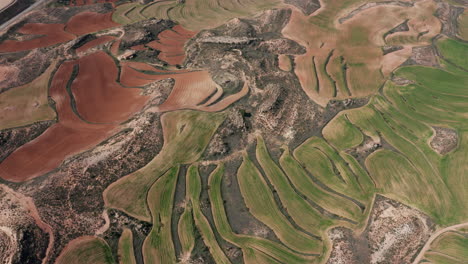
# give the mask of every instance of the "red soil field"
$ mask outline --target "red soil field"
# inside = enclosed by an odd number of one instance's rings
[[[76,49],[76,52],[80,53],[88,50],[99,45],[109,42],[115,39],[117,37],[111,36],[104,36],[100,37],[91,41]]]
[[[6,40],[0,43],[0,52],[12,52],[21,51],[44,47],[54,45],[63,42],[71,40],[75,38],[75,36],[64,31],[64,24],[52,24],[34,23],[24,24],[24,26],[17,31],[22,34],[45,35],[40,37],[28,40],[22,41],[10,40]]]
[[[185,30],[182,26],[178,25],[171,29],[165,30],[161,32],[158,36],[158,40],[151,42],[145,45],[162,52],[158,56],[158,58],[172,65],[180,64],[185,60],[184,46],[187,41],[197,33],[191,31]]]
[[[158,55],[158,58],[172,65],[178,65],[182,64],[185,58],[185,54],[183,53],[180,54],[166,53],[163,52]]]
[[[247,82],[245,82],[243,87],[240,92],[237,93],[232,95],[228,96],[220,101],[212,105],[210,105],[212,102],[216,101],[217,97],[216,99],[207,101],[208,102],[203,105],[196,108],[195,109],[197,110],[211,112],[215,112],[224,110],[227,107],[233,103],[237,101],[248,94],[249,90],[249,87]]]
[[[134,113],[142,108],[149,98],[145,96],[140,96],[141,90],[136,88],[125,88],[116,82],[118,74],[118,70],[112,58],[106,52],[100,51],[78,59],[79,65],[79,74],[72,84],[72,91],[76,102],[77,110],[81,117],[89,122],[98,123],[106,123],[121,122],[126,120]]]
[[[0,174],[3,179],[15,182],[19,182],[34,178],[50,171],[59,166],[66,157],[80,152],[90,148],[103,140],[114,132],[116,125],[96,125],[85,123],[74,114],[71,108],[71,102],[66,90],[66,85],[71,75],[73,67],[77,62],[72,61],[62,63],[53,79],[50,89],[50,95],[55,102],[59,121],[48,129],[40,136],[24,145],[19,148],[5,159],[0,165]]]
[[[184,45],[184,43],[175,42],[173,45],[168,44],[164,44],[159,41],[152,41],[146,44],[146,45],[154,49],[166,52],[174,52],[178,54],[182,52],[183,55],[184,49],[183,51]]]
[[[67,23],[65,30],[70,33],[77,35],[82,35],[94,32],[113,27],[119,26],[121,25],[112,21],[112,12],[107,13],[103,14],[92,12],[82,12],[72,17]]]
[[[185,38],[190,38],[194,36],[197,32],[191,31],[184,28],[180,25],[177,25],[172,28],[173,30],[181,35],[187,37]]]
[[[169,96],[165,102],[159,106],[160,111],[169,111],[181,109],[193,109],[202,102],[209,96],[217,91],[219,87],[211,78],[211,77],[207,71],[199,71],[197,72],[192,72],[181,74],[175,77],[175,84]]]
[[[137,45],[130,48],[133,50],[138,50],[136,51],[141,50],[147,50],[147,49],[144,44],[140,44],[142,45]]]
[[[173,74],[169,73],[168,74],[152,75],[143,73],[138,71],[127,65],[123,64],[122,65],[121,70],[120,83],[125,86],[128,87],[140,87],[155,81],[173,77]]]
[[[171,71],[162,70],[145,63],[141,62],[129,61],[124,61],[126,62],[121,62],[121,66],[128,66],[135,69],[140,70],[147,71],[160,72],[164,72],[171,73]]]
[[[127,87],[136,87],[143,86],[152,82],[168,78],[172,78],[176,79],[179,74],[190,72],[190,70],[184,70],[170,71],[158,69],[154,67],[144,63],[138,62],[133,62],[127,61],[125,62],[121,62],[121,68],[120,83]],[[139,71],[151,71],[155,74],[147,74]]]
[[[115,56],[118,56],[119,54],[119,48],[121,41],[121,39],[119,39],[115,41],[112,45],[110,49],[111,53]]]
[[[75,4],[76,6],[80,6],[85,5],[85,0],[75,0]]]
[[[188,37],[180,34],[170,29],[169,29],[162,31],[158,36],[159,39],[169,39],[173,40],[186,41]]]
[[[175,77],[175,84],[170,95],[165,102],[158,107],[158,111],[163,112],[184,109],[190,109],[211,112],[220,111],[224,109],[247,94],[249,90],[248,84],[246,81],[240,92],[229,96],[214,104],[223,94],[222,88],[215,83],[207,71],[200,71],[194,72],[180,74]],[[211,94],[212,96],[208,99]]]
[[[184,109],[190,109],[213,112],[214,111],[220,111],[241,98],[247,94],[249,90],[247,81],[241,91],[235,94],[228,96],[220,101],[215,103],[223,94],[223,90],[213,81],[207,71],[191,71],[183,70],[172,72],[161,70],[144,63],[138,62],[121,62],[121,73],[120,80],[123,85],[130,87],[143,86],[152,82],[168,78],[175,79],[175,84],[170,94],[165,102],[158,107],[158,111],[163,112]],[[148,74],[137,71],[140,70],[152,71],[159,74]]]

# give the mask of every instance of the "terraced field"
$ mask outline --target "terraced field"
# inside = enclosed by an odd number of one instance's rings
[[[169,1],[156,1],[145,4],[131,3],[118,6],[113,16],[113,20],[118,23],[125,24],[133,23],[147,19],[154,18],[170,19],[177,22],[187,29],[196,31],[207,28],[215,27],[220,25],[233,18],[251,16],[261,11],[273,8],[280,5],[282,1],[276,0],[271,1],[261,0],[252,1],[248,0],[230,1],[226,0],[218,1],[211,0],[205,1],[187,0],[182,2],[175,0]]]
[[[258,264],[344,263],[348,264],[414,263],[466,263],[467,256],[468,182],[468,58],[466,3],[460,0],[385,1],[347,0],[312,1],[298,0],[219,0],[87,1],[60,1],[34,11],[0,36],[0,263],[185,263]]]

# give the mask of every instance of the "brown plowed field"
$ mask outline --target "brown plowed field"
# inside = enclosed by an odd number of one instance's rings
[[[23,41],[9,40],[3,41],[0,45],[0,52],[12,52],[21,51],[44,47],[57,44],[63,42],[71,40],[75,38],[75,36],[64,31],[64,24],[53,24],[33,23],[29,23],[31,24],[26,24],[17,31],[20,33],[25,34],[40,35],[44,35],[37,38],[32,39]]]
[[[159,50],[165,52],[170,52],[183,53],[184,43],[175,42],[173,45],[169,44],[164,44],[159,41],[152,41],[146,44],[146,45],[154,49]]]
[[[197,32],[191,31],[184,28],[180,25],[177,25],[172,28],[173,30],[181,35],[187,37],[185,38],[190,38],[194,36]]]
[[[180,54],[166,53],[163,52],[158,55],[158,58],[172,65],[175,65],[182,64],[185,58],[185,54],[183,53]]]
[[[65,30],[70,33],[77,35],[82,35],[102,30],[109,28],[121,25],[112,21],[112,12],[107,13],[103,14],[92,12],[82,12],[72,17],[67,23]]]
[[[220,111],[241,98],[247,94],[249,90],[247,82],[241,91],[235,94],[229,96],[214,104],[222,95],[223,91],[211,78],[210,74],[206,71],[194,71],[190,72],[183,70],[172,72],[157,69],[147,64],[138,62],[121,62],[122,67],[120,80],[122,84],[129,87],[142,86],[158,80],[169,78],[175,79],[175,84],[170,94],[165,102],[158,107],[158,111],[164,112],[185,109],[191,109],[211,112]],[[153,71],[161,74],[148,74],[137,71],[140,70]],[[214,95],[213,96],[207,100],[210,95]]]
[[[120,83],[125,86],[128,87],[140,87],[155,81],[164,79],[169,78],[173,78],[173,74],[169,73],[168,74],[154,75],[147,74],[140,72],[125,64],[122,64],[121,70]]]
[[[118,70],[112,58],[106,52],[100,51],[79,59],[79,74],[72,84],[72,91],[76,102],[77,110],[81,117],[87,121],[95,123],[112,123],[124,121],[141,108],[147,102],[148,97],[140,95],[141,90],[134,88],[124,88],[116,82],[118,74]]]
[[[162,70],[145,63],[141,62],[127,61],[123,62],[121,62],[121,66],[128,66],[135,69],[140,70],[147,71],[160,72],[162,73],[166,72],[167,73],[171,73],[171,71]]]
[[[232,95],[228,96],[217,103],[216,103],[212,105],[208,102],[205,104],[196,108],[198,110],[209,112],[215,112],[224,110],[227,107],[233,103],[239,100],[243,97],[247,95],[249,91],[249,87],[247,82],[245,82],[243,87],[240,92],[237,93]]]
[[[207,71],[200,71],[180,74],[175,78],[176,81],[171,93],[165,102],[159,106],[160,111],[169,111],[181,109],[193,109],[202,102],[210,95],[216,92],[218,86],[211,78]]]
[[[147,50],[147,49],[144,44],[139,45],[133,46],[130,48],[133,50],[138,50],[136,51],[143,50]]]
[[[184,46],[187,41],[197,33],[183,29],[179,24],[172,29],[165,30],[158,35],[158,40],[148,43],[147,46],[162,52],[158,56],[158,58],[172,65],[182,64],[185,58]]]
[[[119,39],[115,41],[112,45],[110,49],[111,53],[115,56],[118,56],[119,54],[119,48],[121,41],[121,39]]]
[[[113,36],[102,36],[102,37],[95,39],[91,41],[76,49],[76,52],[80,53],[88,50],[99,45],[109,42],[115,39],[115,37]]]
[[[184,36],[179,34],[176,32],[170,29],[169,29],[162,31],[158,36],[159,39],[164,39],[162,38],[175,40],[186,41],[187,39],[188,38]]]
[[[70,61],[62,64],[55,75],[52,82],[50,90],[50,95],[55,102],[58,115],[59,122],[48,129],[40,136],[19,148],[4,160],[0,165],[0,174],[3,179],[15,182],[19,182],[34,178],[50,171],[59,166],[63,161],[67,157],[85,150],[100,142],[110,135],[117,126],[115,125],[94,125],[86,123],[79,119],[73,112],[71,108],[71,102],[66,90],[66,85],[71,75],[73,67],[76,62]]]

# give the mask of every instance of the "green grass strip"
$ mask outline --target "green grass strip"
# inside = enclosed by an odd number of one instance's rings
[[[225,113],[210,113],[198,111],[186,110],[167,112],[161,116],[161,120],[164,136],[164,145],[158,155],[143,168],[135,172],[120,179],[112,184],[105,190],[104,195],[107,206],[121,210],[134,217],[144,221],[151,221],[146,202],[146,194],[153,183],[170,168],[178,164],[185,164],[197,161],[201,156],[216,130],[225,118]]]
[[[151,212],[153,223],[152,229],[143,244],[143,257],[145,263],[176,263],[175,251],[172,239],[171,226],[172,213],[175,191],[178,175],[179,167],[173,167],[155,182],[148,193],[148,205]]]
[[[118,249],[119,263],[122,264],[136,264],[136,262],[133,245],[133,235],[131,230],[127,228],[124,228],[118,244]]]
[[[326,192],[315,184],[303,168],[291,155],[288,149],[286,147],[280,159],[280,164],[295,187],[305,195],[309,199],[313,201],[326,210],[340,216],[356,221],[362,217],[361,209],[355,204],[348,200],[333,194]]]
[[[237,176],[240,190],[247,207],[253,216],[271,228],[275,233],[281,242],[292,249],[299,252],[311,254],[321,252],[320,242],[308,235],[294,228],[292,224],[287,219],[285,215],[283,215],[275,202],[273,194],[260,172],[252,162],[249,157],[245,153],[243,162],[238,171]]]
[[[194,220],[197,227],[199,231],[213,258],[217,264],[226,264],[231,263],[222,250],[217,241],[209,222],[203,214],[200,207],[200,197],[202,188],[200,176],[196,165],[191,165],[187,172],[186,186],[188,194],[192,203]]]
[[[263,252],[263,253],[273,260],[277,260],[282,263],[311,263],[316,258],[307,256],[303,256],[296,253],[287,248],[283,245],[263,238],[246,235],[242,235],[234,233],[229,223],[224,206],[221,189],[222,177],[224,174],[224,165],[220,164],[211,174],[209,178],[209,194],[213,217],[215,225],[220,235],[226,240],[242,249],[244,253],[244,260],[255,260],[257,252]]]
[[[70,242],[70,243],[59,256],[56,261],[57,264],[80,264],[84,263],[103,264],[114,264],[115,262],[110,248],[108,244],[103,239],[96,237],[80,237]]]
[[[269,153],[262,137],[258,135],[257,140],[256,154],[257,159],[267,177],[277,192],[283,205],[296,224],[307,231],[316,235],[320,235],[320,230],[323,230],[333,224],[333,221],[322,215],[314,208],[300,195],[296,191],[289,182],[288,179],[281,169],[272,159]],[[321,248],[320,243],[317,243],[317,248]]]
[[[182,250],[180,258],[182,260],[189,260],[195,244],[194,227],[194,223],[192,210],[191,206],[188,202],[184,211],[180,218],[178,225],[178,234],[181,245]]]
[[[436,44],[439,51],[445,59],[449,61],[466,70],[468,70],[468,44],[463,42],[448,38],[443,39],[439,39]]]

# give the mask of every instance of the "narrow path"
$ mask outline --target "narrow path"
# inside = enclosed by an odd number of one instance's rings
[[[437,238],[442,234],[449,231],[453,231],[459,228],[466,227],[468,227],[468,222],[466,222],[464,223],[447,227],[438,231],[431,236],[419,253],[415,259],[412,263],[413,264],[418,264],[422,259],[424,255],[429,249],[433,241]]]

